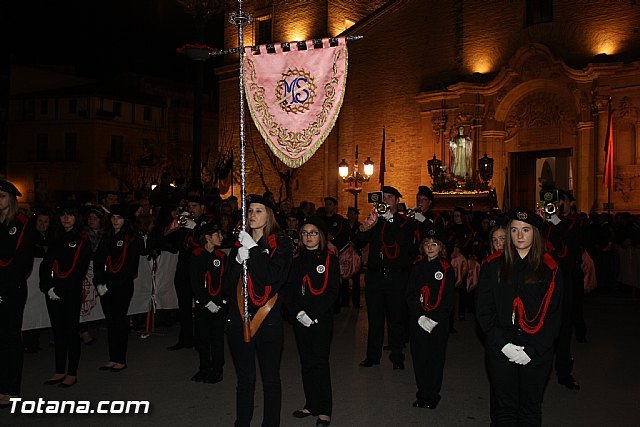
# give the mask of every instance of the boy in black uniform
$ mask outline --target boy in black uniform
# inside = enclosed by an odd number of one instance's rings
[[[417,246],[415,240],[417,225],[416,221],[402,214],[397,213],[397,204],[402,195],[393,186],[383,186],[383,200],[388,206],[388,210],[379,216],[375,208],[361,226],[358,239],[369,243],[368,269],[365,277],[366,285],[365,296],[368,318],[368,333],[367,356],[359,365],[367,368],[379,364],[383,345],[385,317],[388,323],[389,343],[391,349],[390,359],[394,369],[404,369],[404,360],[403,347],[408,337],[408,317],[405,296],[407,281],[413,260],[417,258]]]

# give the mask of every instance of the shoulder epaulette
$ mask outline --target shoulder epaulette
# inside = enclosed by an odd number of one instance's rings
[[[488,263],[502,256],[502,251],[496,251],[488,256],[484,259],[483,263]]]

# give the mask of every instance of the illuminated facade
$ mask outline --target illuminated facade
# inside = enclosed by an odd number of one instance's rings
[[[353,159],[356,143],[362,154],[379,163],[382,129],[386,127],[386,183],[397,187],[410,204],[419,185],[431,185],[425,162],[435,154],[449,165],[449,142],[461,125],[474,142],[472,167],[485,152],[495,160],[493,183],[501,200],[508,182],[511,205],[534,207],[541,180],[575,193],[580,210],[602,209],[608,193],[603,187],[604,149],[609,97],[614,108],[615,150],[615,185],[612,195],[615,211],[640,211],[640,34],[640,5],[630,1],[567,0],[543,1],[485,0],[458,0],[448,1],[402,0],[376,4],[376,10],[364,10],[361,5],[374,3],[353,1],[294,2],[278,1],[255,2],[258,8],[248,8],[257,17],[270,11],[271,41],[287,41],[342,33],[364,35],[364,39],[349,44],[349,71],[346,95],[338,123],[326,143],[297,175],[296,202],[305,199],[320,202],[322,195],[337,195],[344,209],[351,201],[338,177],[337,166],[341,158]],[[217,70],[220,78],[221,110],[237,112],[237,64],[231,63]],[[236,46],[235,28],[228,26],[225,39],[228,47]],[[254,43],[261,24],[255,21],[246,44]],[[249,189],[261,190],[262,181],[250,175]],[[277,190],[277,177],[266,174],[264,181]],[[376,190],[377,180],[375,175],[363,192]],[[357,16],[344,10],[365,12]],[[250,157],[249,170],[255,170]],[[356,22],[347,29],[345,22]],[[255,130],[252,138],[260,140]]]

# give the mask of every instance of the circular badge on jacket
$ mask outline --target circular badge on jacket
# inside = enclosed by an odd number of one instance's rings
[[[217,268],[220,267],[221,263],[222,262],[218,259],[215,259],[213,262],[213,266]]]
[[[337,222],[333,222],[332,226],[335,227],[338,225]]]
[[[118,247],[122,247],[124,242],[122,241],[124,240],[119,240],[118,242],[117,240],[116,246]]]
[[[441,271],[437,271],[435,274],[435,279],[438,280],[442,280],[444,276],[442,272]]]
[[[9,230],[9,234],[11,235],[15,235],[17,231],[17,229],[15,226],[13,227]]]
[[[76,241],[73,241],[71,242],[67,245],[71,248],[75,248],[77,245]]]
[[[321,274],[325,272],[325,266],[321,264],[322,265],[318,265],[316,268],[317,273]]]

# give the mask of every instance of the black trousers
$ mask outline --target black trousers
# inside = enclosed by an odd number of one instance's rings
[[[174,282],[178,303],[178,318],[180,325],[179,343],[186,345],[192,345],[194,341],[193,303],[193,295],[187,268],[185,272],[183,267],[176,271]]]
[[[556,374],[559,379],[565,378],[571,374],[573,366],[573,360],[571,352],[571,343],[573,327],[573,304],[572,283],[572,276],[565,274],[563,278],[568,287],[562,295],[562,320],[559,335],[556,341],[555,362],[555,366]]]
[[[237,309],[231,308],[227,328],[230,348],[237,376],[236,403],[236,427],[249,427],[253,416],[256,375],[256,354],[262,378],[264,399],[263,427],[274,427],[280,425],[280,418],[282,395],[280,375],[280,366],[283,342],[283,325],[280,313],[273,311],[280,308],[274,307],[250,342],[244,343],[242,333],[242,321]]]
[[[378,272],[368,271],[365,277],[366,284],[365,299],[367,305],[368,327],[367,358],[376,361],[381,359],[384,336],[385,318],[388,324],[388,341],[391,348],[390,361],[395,362],[400,362],[404,360],[403,347],[408,338],[408,311],[405,296],[408,274],[403,271],[399,271],[388,274]]]
[[[197,303],[195,309],[196,347],[199,354],[199,371],[217,374],[222,373],[224,362],[224,331],[227,315],[226,306],[221,307],[219,313],[213,313],[201,304]]]
[[[418,324],[417,319],[412,319],[410,326],[411,334],[411,351],[417,388],[418,389],[416,395],[417,399],[431,401],[437,399],[442,386],[444,365],[446,358],[446,350],[449,334],[449,327],[447,319],[442,321],[429,333],[422,329]]]
[[[331,343],[333,335],[333,321],[332,312],[321,316],[317,319],[318,323],[307,328],[298,322],[294,322],[294,332],[301,363],[302,382],[306,400],[304,408],[316,415],[332,415],[332,391],[329,359]]]
[[[529,364],[524,366],[508,361],[507,356],[487,353],[486,361],[491,387],[491,417],[493,426],[542,426],[541,412],[544,390],[551,368],[551,361],[538,365]]]
[[[3,295],[3,301],[0,305],[0,394],[15,396],[20,395],[23,364],[23,352],[21,338],[21,331],[23,315],[27,294],[27,288],[26,283],[23,283],[14,295]]]
[[[129,320],[127,314],[134,290],[133,280],[111,288],[107,283],[108,292],[104,296],[100,297],[102,308],[106,318],[107,323],[109,354],[109,360],[119,364],[126,364],[126,356],[128,344],[129,326]]]
[[[62,295],[60,300],[52,301],[47,295],[45,298],[55,342],[55,373],[72,376],[76,376],[80,358],[81,348],[81,342],[79,338],[78,333],[80,310],[82,303],[82,290],[80,288],[69,290]]]

